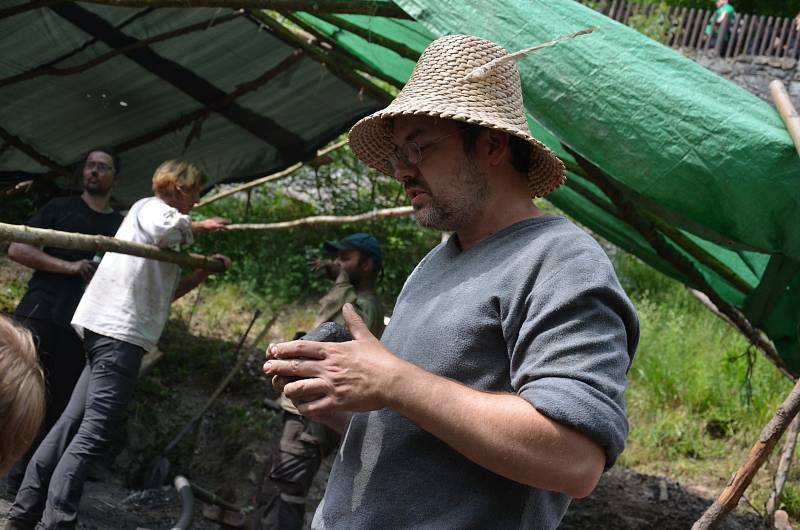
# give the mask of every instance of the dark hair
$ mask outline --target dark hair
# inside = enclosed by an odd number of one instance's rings
[[[511,159],[512,165],[516,170],[527,174],[529,170],[531,149],[531,145],[525,140],[509,133],[509,145],[511,152]],[[465,150],[468,155],[472,154],[479,134],[484,130],[484,127],[476,124],[465,124],[462,136]]]
[[[85,155],[83,161],[84,166],[89,156],[92,152],[102,152],[108,155],[112,158],[114,165],[115,175],[118,175],[121,167],[121,160],[119,155],[117,151],[113,146],[107,145],[98,146],[88,150]]]

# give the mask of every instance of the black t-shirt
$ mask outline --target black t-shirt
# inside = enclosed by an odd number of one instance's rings
[[[19,320],[31,318],[49,320],[68,326],[85,288],[85,283],[80,275],[70,275],[36,270],[29,281],[28,289],[14,312]],[[124,218],[117,212],[100,213],[90,208],[79,195],[54,199],[49,202],[29,220],[28,226],[94,235],[114,236]],[[43,252],[60,259],[70,261],[93,258],[94,252],[44,247]]]

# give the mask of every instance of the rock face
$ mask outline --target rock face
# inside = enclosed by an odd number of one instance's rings
[[[786,57],[781,58],[743,55],[732,58],[719,58],[714,51],[700,52],[696,50],[681,50],[685,55],[694,59],[700,64],[772,104],[774,103],[770,94],[769,83],[773,80],[781,80],[787,88],[790,98],[796,101],[800,99],[800,61],[794,58]]]

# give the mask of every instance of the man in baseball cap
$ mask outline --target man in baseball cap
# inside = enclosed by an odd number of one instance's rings
[[[284,412],[283,430],[278,449],[275,454],[269,476],[279,491],[279,495],[262,524],[265,529],[286,530],[300,530],[303,526],[306,498],[313,480],[324,458],[339,446],[340,434],[322,424],[303,417],[291,400],[281,394],[280,405]],[[379,241],[368,233],[356,233],[339,240],[327,241],[323,244],[323,249],[333,255],[333,259],[317,259],[308,263],[313,270],[334,282],[330,290],[320,299],[318,313],[312,329],[325,322],[335,322],[346,325],[342,310],[345,304],[351,304],[373,336],[380,336],[383,330],[384,309],[375,291],[377,278],[383,262]]]
[[[388,107],[359,121],[350,132],[350,147],[363,162],[397,179],[403,185],[420,225],[453,232],[453,236],[430,252],[409,276],[398,298],[390,322],[379,342],[348,305],[343,312],[354,341],[338,344],[289,342],[269,346],[264,370],[304,414],[347,432],[311,527],[317,529],[380,528],[440,528],[555,529],[573,497],[586,497],[623,449],[628,428],[623,401],[627,372],[638,342],[639,328],[634,308],[620,286],[606,254],[590,236],[563,217],[545,214],[530,199],[548,194],[565,181],[564,165],[528,129],[515,57],[493,42],[467,35],[450,35],[435,40],[423,53],[408,83]]]

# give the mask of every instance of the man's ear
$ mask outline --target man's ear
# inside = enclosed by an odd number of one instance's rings
[[[499,165],[506,157],[509,152],[510,134],[505,132],[492,129],[487,129],[486,137],[488,144],[488,160],[490,165],[495,166]]]

